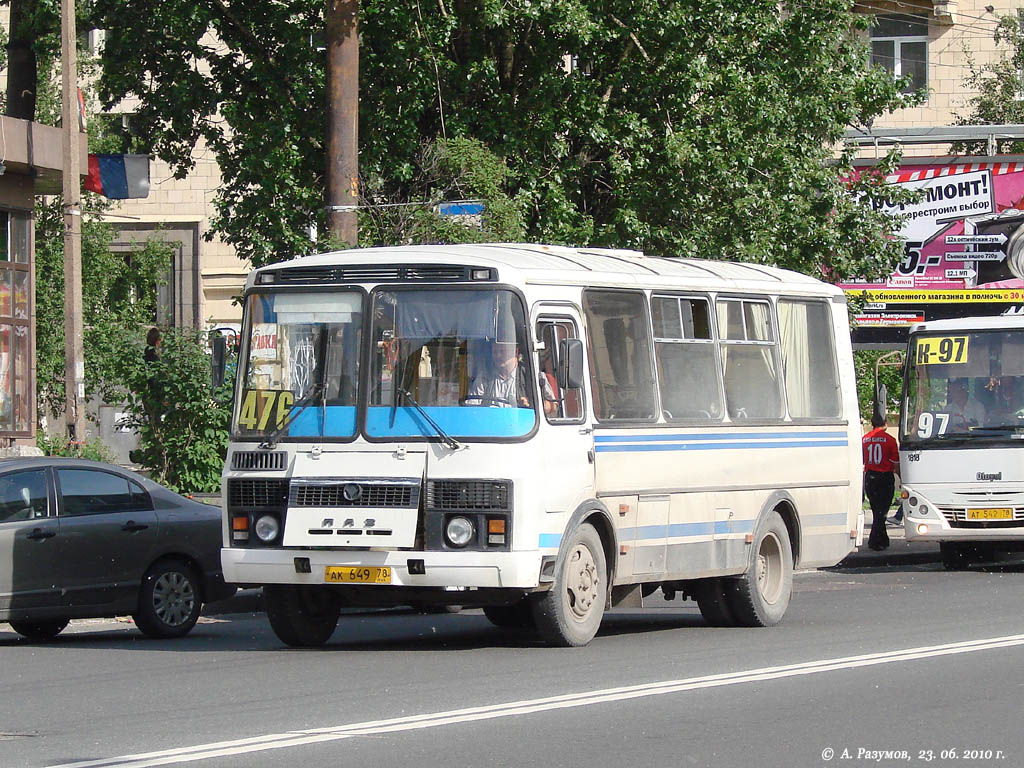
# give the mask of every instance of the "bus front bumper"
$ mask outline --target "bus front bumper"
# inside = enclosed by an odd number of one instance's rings
[[[404,587],[493,588],[534,589],[539,583],[542,555],[539,551],[517,552],[500,552],[341,551],[221,548],[221,557],[225,581],[232,584],[262,585],[269,584],[312,585],[328,584],[327,571],[328,567],[390,568],[390,585]],[[348,582],[345,586],[361,586]]]

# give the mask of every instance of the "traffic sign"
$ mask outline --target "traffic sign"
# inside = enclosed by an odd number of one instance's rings
[[[1007,240],[1006,235],[1002,233],[989,235],[946,235],[945,242],[950,245],[959,244],[977,245],[982,244],[992,244],[1003,245]]]
[[[978,251],[974,252],[945,252],[945,259],[948,261],[1001,261],[1005,259],[1006,255],[1003,251]]]

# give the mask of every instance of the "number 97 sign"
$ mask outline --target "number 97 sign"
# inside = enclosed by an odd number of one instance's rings
[[[916,350],[914,361],[916,365],[943,364],[964,364],[968,362],[968,336],[947,336],[943,337],[926,337],[917,339]]]

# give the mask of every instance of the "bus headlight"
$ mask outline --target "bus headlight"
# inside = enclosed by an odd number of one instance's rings
[[[273,542],[277,537],[280,530],[280,525],[276,516],[267,514],[258,518],[255,525],[255,532],[258,539],[265,543]]]
[[[466,546],[472,540],[474,533],[474,527],[472,521],[465,517],[457,516],[449,519],[445,529],[445,534],[448,541],[452,546],[461,548]]]

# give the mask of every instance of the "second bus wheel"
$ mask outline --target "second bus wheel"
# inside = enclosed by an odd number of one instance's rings
[[[788,607],[792,593],[793,573],[793,556],[788,531],[780,515],[773,511],[763,519],[755,534],[753,558],[745,574],[727,580],[727,593],[730,611],[740,626],[761,627],[774,626],[781,621]]]
[[[337,596],[324,588],[284,585],[266,585],[263,589],[265,607],[272,629],[280,640],[289,646],[300,647],[312,647],[324,645],[330,638],[337,626],[340,614],[340,601]]]
[[[591,524],[583,523],[572,533],[563,558],[556,567],[555,581],[550,591],[531,597],[532,615],[537,628],[543,638],[552,645],[565,647],[586,645],[595,635],[603,619],[607,590],[607,571],[605,554],[600,536]]]

